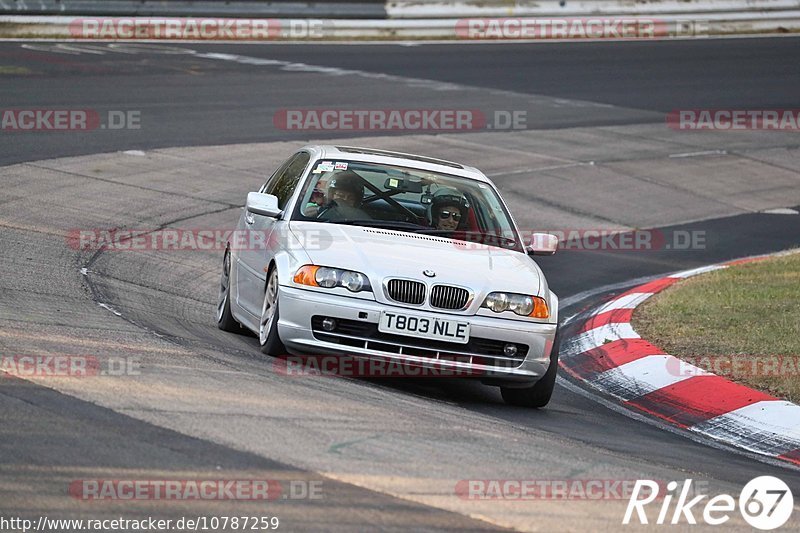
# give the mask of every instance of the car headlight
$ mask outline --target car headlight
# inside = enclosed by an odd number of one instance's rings
[[[293,279],[295,283],[311,286],[326,288],[344,287],[352,292],[372,291],[368,278],[363,273],[341,269],[314,265],[306,265],[298,269]]]
[[[481,307],[487,308],[494,312],[499,313],[506,311],[511,311],[518,315],[545,319],[549,318],[549,309],[547,303],[544,299],[539,297],[512,293],[496,292],[492,292],[487,296]]]
[[[364,274],[353,271],[343,271],[340,280],[341,285],[352,292],[359,292],[370,287],[369,280]]]
[[[338,285],[340,278],[341,272],[336,269],[324,267],[317,268],[314,278],[318,286],[325,288],[332,288]]]

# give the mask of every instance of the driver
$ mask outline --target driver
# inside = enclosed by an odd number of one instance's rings
[[[466,217],[469,206],[467,199],[460,193],[454,189],[449,188],[440,190],[435,193],[431,203],[431,225],[436,229],[446,231],[450,231],[463,230],[466,225]]]
[[[347,170],[335,174],[328,184],[327,196],[328,202],[319,211],[317,217],[326,220],[344,220],[348,219],[359,220],[372,219],[361,207],[364,192],[363,179],[354,172]]]

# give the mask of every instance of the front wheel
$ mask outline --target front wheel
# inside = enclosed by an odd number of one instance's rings
[[[278,333],[279,308],[278,287],[278,276],[276,267],[272,267],[268,275],[260,322],[259,333],[259,341],[262,353],[273,356],[284,355],[286,351]]]
[[[501,387],[501,394],[505,402],[511,405],[526,407],[537,408],[545,407],[550,401],[554,388],[557,374],[559,350],[559,336],[556,332],[550,358],[550,364],[548,369],[544,376],[531,387],[525,388],[519,388]]]
[[[217,308],[217,322],[219,329],[229,332],[241,332],[241,326],[235,319],[232,314],[230,304],[230,296],[231,290],[230,283],[231,261],[230,251],[226,250],[223,258],[223,262]]]

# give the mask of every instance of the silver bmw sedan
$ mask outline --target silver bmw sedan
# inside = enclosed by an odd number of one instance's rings
[[[373,149],[336,146],[306,146],[287,159],[257,192],[250,192],[236,230],[231,235],[224,254],[217,314],[219,328],[233,332],[246,328],[257,334],[262,351],[272,356],[317,354],[398,362],[418,368],[433,368],[476,377],[489,385],[500,386],[503,398],[510,404],[541,408],[549,402],[555,382],[558,356],[557,326],[558,300],[532,256],[555,254],[558,242],[554,235],[534,233],[525,241],[493,183],[477,169],[450,161]]]

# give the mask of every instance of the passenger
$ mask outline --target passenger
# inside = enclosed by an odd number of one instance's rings
[[[318,188],[321,184],[317,183],[317,184],[311,195],[311,196],[304,209],[304,215],[310,217],[316,217],[320,209],[325,203],[325,195],[324,191]]]
[[[364,191],[363,179],[357,174],[349,170],[340,172],[333,176],[328,185],[327,196],[328,202],[319,211],[318,218],[326,220],[370,220],[371,218],[361,207]]]

